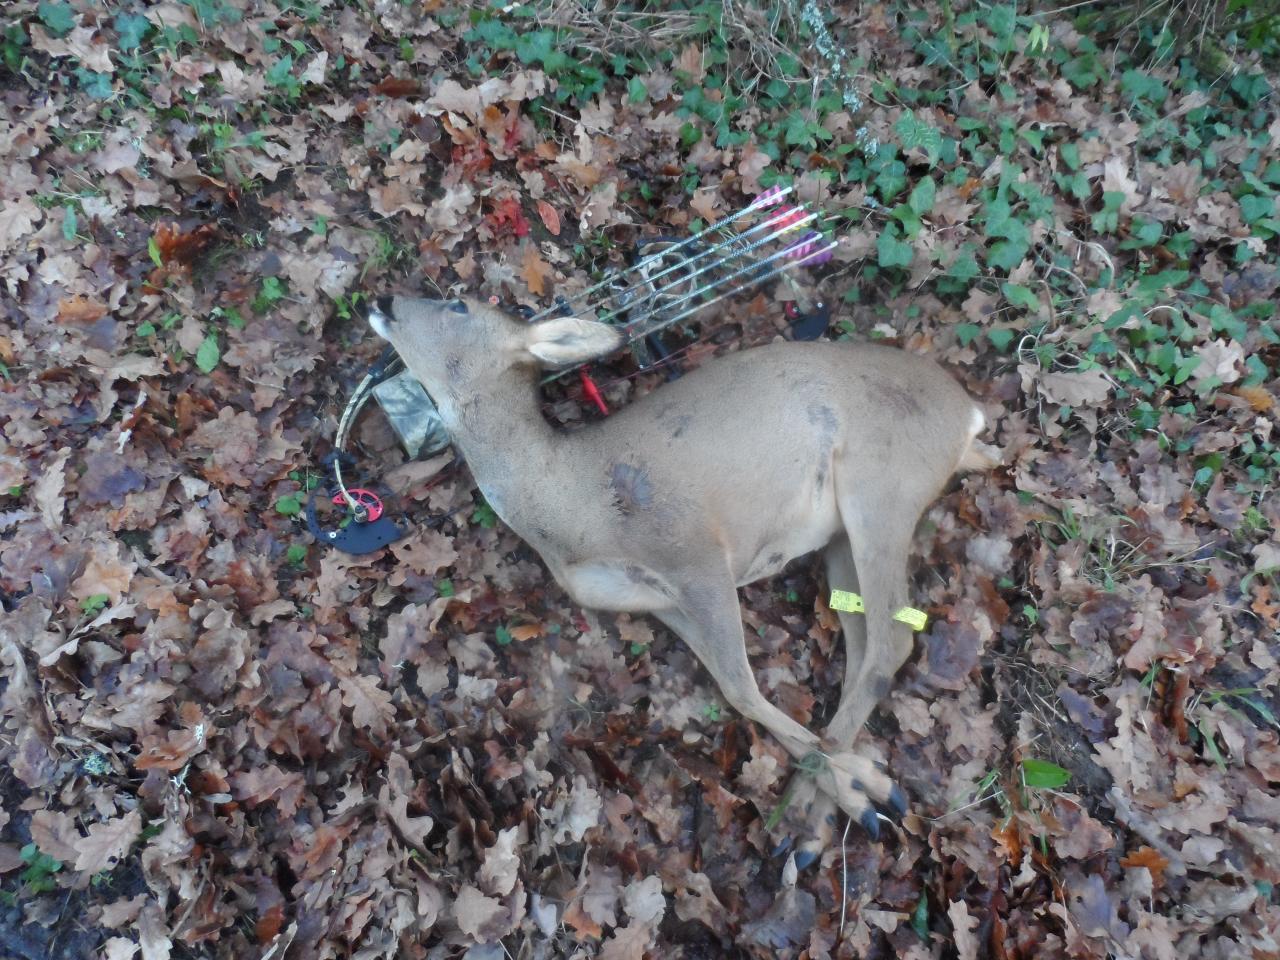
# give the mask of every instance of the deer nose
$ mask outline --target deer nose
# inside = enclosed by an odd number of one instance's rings
[[[389,327],[392,322],[392,310],[393,298],[389,296],[381,296],[374,299],[368,310],[365,318],[371,328],[376,334],[384,339],[389,339]]]

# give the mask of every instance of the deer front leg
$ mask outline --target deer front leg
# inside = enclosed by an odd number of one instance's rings
[[[871,762],[847,750],[825,751],[817,736],[767,701],[760,691],[748,659],[735,586],[727,573],[711,582],[689,578],[676,593],[676,607],[654,613],[687,643],[715,680],[725,698],[742,715],[766,728],[797,761],[814,770],[814,782],[844,811],[870,831],[878,816],[866,791],[869,784],[885,794],[892,785]]]

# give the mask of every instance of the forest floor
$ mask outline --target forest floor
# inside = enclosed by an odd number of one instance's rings
[[[1264,56],[1234,47],[1196,57],[1144,23],[1104,36],[1093,21],[962,2],[817,6],[667,5],[661,18],[617,8],[604,24],[573,3],[458,7],[435,3],[17,0],[0,42],[0,956],[31,960],[410,958],[1259,958],[1280,956],[1280,499],[1280,334],[1276,321],[1280,108]],[[873,844],[855,826],[806,871],[775,852],[790,761],[778,745],[732,713],[687,649],[650,619],[583,615],[447,458],[408,462],[382,416],[369,411],[354,432],[362,475],[389,487],[413,532],[377,554],[355,558],[316,545],[302,516],[346,399],[382,346],[357,318],[361,299],[397,291],[542,303],[623,262],[640,236],[686,234],[780,181],[835,218],[841,246],[811,281],[834,306],[830,337],[888,342],[944,361],[988,412],[1002,466],[954,482],[917,534],[912,600],[930,622],[863,739],[906,789],[913,812]],[[741,592],[751,654],[767,696],[800,722],[820,728],[838,698],[843,652],[816,562]],[[773,289],[686,326],[684,363],[776,338],[787,326]],[[620,357],[599,377],[613,406],[662,383]],[[568,424],[595,416],[573,386],[549,396],[551,415]]]

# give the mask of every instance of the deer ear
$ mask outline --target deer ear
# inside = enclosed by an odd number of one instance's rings
[[[617,329],[598,322],[574,317],[566,317],[547,320],[533,325],[527,331],[527,350],[543,364],[552,367],[567,366],[597,357],[610,352],[620,346],[622,338]]]

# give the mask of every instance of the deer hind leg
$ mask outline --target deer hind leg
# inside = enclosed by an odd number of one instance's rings
[[[887,531],[881,526],[875,531],[850,529],[851,554],[857,570],[864,606],[865,653],[859,662],[849,661],[838,707],[826,730],[827,739],[836,744],[852,744],[877,704],[891,689],[894,676],[911,654],[914,642],[911,627],[894,619],[894,614],[908,604],[907,565],[915,519],[913,515],[911,522],[896,530]]]
[[[850,556],[856,569],[865,611],[860,629],[866,632],[862,658],[849,657],[840,703],[825,732],[825,741],[836,750],[850,750],[873,710],[891,689],[894,676],[909,657],[914,645],[911,627],[894,619],[894,614],[908,603],[907,567],[912,534],[920,512],[899,510],[899,524],[885,523],[886,513],[876,514],[873,522],[864,514],[853,513],[854,503],[849,503],[850,511],[844,513],[850,546]],[[907,809],[906,798],[900,788],[877,768],[878,776],[868,783],[865,790],[881,809],[900,819]],[[867,831],[874,840],[878,835],[878,823]],[[848,617],[842,617],[842,626],[849,631]]]
[[[760,690],[748,660],[736,589],[727,571],[712,582],[696,575],[683,580],[686,585],[676,592],[676,606],[654,613],[685,641],[715,680],[725,698],[742,715],[766,728],[796,760],[814,768],[816,785],[831,796],[842,810],[865,826],[875,823],[876,812],[862,785],[877,778],[885,781],[884,793],[893,785],[869,761],[850,752],[826,752],[817,736],[767,701]]]
[[[788,789],[788,818],[805,836],[796,852],[796,865],[803,870],[831,846],[837,825],[836,807],[829,794],[817,789],[815,778],[800,770],[795,774]],[[846,656],[845,680],[842,689],[841,708],[845,707],[851,690],[855,688],[863,671],[867,647],[867,624],[864,615],[837,610],[843,633]],[[828,589],[862,593],[852,548],[846,535],[840,535],[829,544],[824,553]],[[888,778],[878,777],[865,784],[868,790],[883,796],[890,806],[901,805],[901,792],[891,783],[881,782]],[[851,749],[856,736],[833,736],[829,727],[826,742],[841,751]]]

